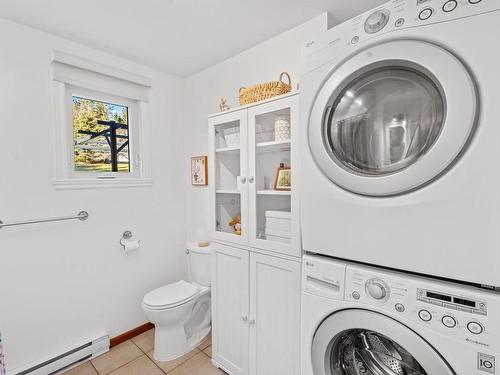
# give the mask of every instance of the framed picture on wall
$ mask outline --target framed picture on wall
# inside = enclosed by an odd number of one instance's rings
[[[197,157],[191,157],[191,178],[193,186],[208,186],[208,156],[199,156]]]

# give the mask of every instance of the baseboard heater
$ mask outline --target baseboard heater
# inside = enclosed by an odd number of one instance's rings
[[[20,372],[15,373],[15,375],[50,375],[57,374],[78,364],[109,351],[110,341],[109,335],[104,335],[93,340],[68,351],[64,353]]]

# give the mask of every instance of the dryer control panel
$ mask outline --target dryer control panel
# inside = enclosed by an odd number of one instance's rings
[[[455,21],[460,22],[461,19],[488,13],[500,11],[500,1],[496,0],[393,0],[334,27],[316,39],[307,41],[303,47],[302,75],[312,70],[336,56],[344,55],[361,48],[366,42],[375,41],[381,35],[394,32],[398,33],[403,30],[410,30],[421,27]],[[405,37],[405,33],[401,33],[401,37]]]

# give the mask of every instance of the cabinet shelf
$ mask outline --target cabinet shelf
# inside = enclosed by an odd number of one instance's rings
[[[276,195],[285,196],[289,196],[291,195],[291,191],[286,191],[268,190],[258,190],[257,193],[259,195]]]
[[[234,189],[220,189],[215,191],[217,192],[215,193],[220,194],[240,194],[242,193],[238,190]]]
[[[261,152],[269,152],[286,151],[290,151],[291,147],[291,140],[285,140],[283,141],[274,141],[258,143],[256,146],[258,151]]]
[[[227,148],[219,148],[214,151],[219,154],[238,155],[240,152],[240,147],[231,147]]]

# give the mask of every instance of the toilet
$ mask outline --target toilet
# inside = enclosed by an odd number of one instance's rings
[[[189,269],[189,281],[182,280],[163,286],[148,293],[143,297],[142,308],[149,321],[155,325],[155,335],[154,358],[158,361],[168,361],[179,357],[189,352],[199,345],[210,332],[211,327],[210,286],[210,247],[199,247],[197,242],[190,242],[185,245]]]

